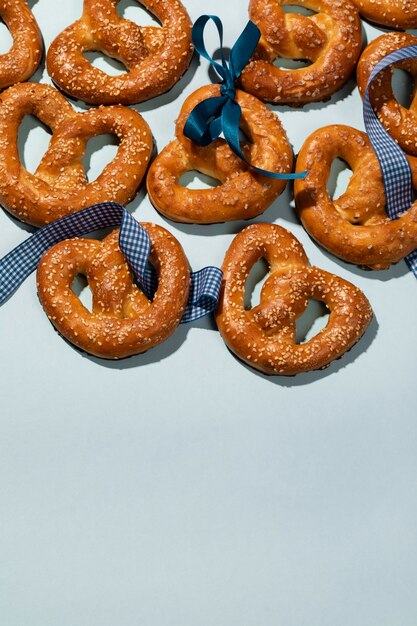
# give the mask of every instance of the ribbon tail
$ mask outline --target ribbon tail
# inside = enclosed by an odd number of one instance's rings
[[[410,270],[414,275],[417,279],[417,250],[415,250],[406,257],[405,256],[405,260]]]
[[[272,172],[256,167],[247,160],[240,145],[239,132],[240,122],[242,113],[240,105],[235,101],[229,99],[224,107],[222,113],[222,127],[224,136],[230,148],[250,167],[259,174],[272,178],[284,180],[292,180],[306,177],[307,172],[285,173]]]
[[[261,36],[261,32],[254,22],[250,20],[234,45],[231,51],[229,62],[234,80],[238,78],[254,52]]]
[[[194,321],[209,314],[216,309],[219,298],[220,291],[223,274],[221,270],[217,267],[209,266],[191,274],[191,278],[190,295],[181,323],[186,323]]]

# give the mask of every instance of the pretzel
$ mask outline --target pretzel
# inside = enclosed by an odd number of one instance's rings
[[[361,24],[357,10],[349,0],[251,0],[249,7],[250,18],[257,24],[261,31],[262,37],[253,57],[242,73],[241,82],[243,89],[265,101],[283,104],[298,105],[327,99],[345,83],[353,71],[361,50]],[[311,62],[309,66],[293,70],[278,68],[273,63],[277,57],[307,60]],[[314,15],[306,16],[294,13],[285,13],[282,7],[287,5],[304,7],[318,12]]]
[[[377,158],[366,134],[349,126],[333,125],[315,131],[305,142],[300,151],[297,162],[297,171],[309,170],[305,180],[297,180],[295,184],[295,198],[297,212],[307,232],[323,247],[345,261],[374,269],[385,269],[402,259],[417,247],[417,203],[395,220],[390,220],[385,211],[385,197],[381,171]],[[338,157],[346,162],[353,171],[347,190],[336,200],[331,199],[326,187],[332,163]],[[413,171],[413,184],[417,188],[417,159],[410,157],[409,161]]]
[[[137,112],[121,106],[102,107],[77,114],[72,107],[58,91],[46,85],[31,83],[23,83],[10,88],[0,95],[0,203],[11,213],[23,221],[38,226],[42,226],[71,212],[99,202],[112,201],[125,204],[133,198],[146,171],[152,148],[152,137],[149,127]],[[34,175],[27,171],[19,160],[18,143],[18,127],[26,114],[33,114],[53,130],[49,146]],[[92,183],[87,181],[82,159],[89,139],[104,133],[115,135],[120,141],[116,156]]]
[[[0,0],[0,17],[5,23],[13,39],[13,44],[8,52],[0,55],[0,90],[18,82],[22,82],[26,80],[33,74],[40,62],[42,56],[43,46],[40,32],[34,17],[25,0]]]
[[[417,156],[417,96],[415,87],[417,79],[417,59],[409,59],[396,63],[382,71],[372,83],[369,90],[370,100],[379,119],[387,131],[399,144],[405,152]],[[363,98],[369,78],[374,67],[383,57],[399,48],[417,44],[417,37],[406,33],[390,32],[375,39],[367,46],[360,59],[357,70],[357,81],[360,92]],[[391,83],[394,68],[401,68],[408,72],[414,80],[413,98],[409,110],[399,104],[394,95]]]
[[[415,0],[352,0],[353,4],[355,5],[362,16],[367,19],[380,25],[390,28],[408,29],[417,28],[417,6]]]
[[[220,85],[210,85],[199,89],[188,97],[183,106],[176,124],[176,139],[166,146],[153,162],[147,175],[147,187],[150,200],[158,211],[174,221],[204,224],[251,218],[263,212],[285,188],[285,181],[271,178],[257,173],[244,163],[229,147],[223,138],[218,139],[206,147],[201,147],[183,135],[185,123],[194,107],[200,102],[220,94]],[[242,127],[253,143],[244,142],[242,148],[249,162],[265,170],[289,173],[292,167],[292,151],[282,126],[276,115],[257,99],[237,89],[236,99],[242,109]],[[218,179],[221,183],[218,187],[205,190],[192,190],[180,186],[179,181],[184,172],[196,170]]]
[[[119,16],[116,10],[119,0],[84,0],[83,16],[67,28],[52,42],[47,54],[47,69],[54,82],[68,94],[93,104],[132,104],[144,101],[166,92],[178,81],[189,65],[192,56],[191,33],[191,23],[185,8],[179,0],[137,0],[161,22],[162,27],[141,27]],[[87,51],[99,51],[122,62],[128,70],[125,75],[111,76],[99,69],[92,66],[82,54]]]
[[[224,281],[216,318],[219,330],[227,346],[243,361],[252,367],[268,374],[292,375],[302,372],[324,368],[332,361],[340,357],[358,341],[371,321],[372,310],[368,301],[362,292],[352,284],[319,268],[310,266],[302,246],[292,234],[280,226],[260,223],[247,227],[236,236],[226,254],[223,265]],[[327,326],[311,339],[301,344],[295,344],[295,322],[305,310],[309,299],[323,301],[330,311]],[[244,305],[245,286],[251,268],[263,256],[269,265],[270,273],[263,286],[259,305],[247,310]]]
[[[144,352],[167,339],[178,326],[186,305],[190,282],[190,274],[187,260],[179,242],[166,229],[153,224],[142,224],[151,238],[151,249],[150,260],[158,272],[158,288],[151,302],[139,289],[118,246],[118,228],[102,241],[83,239],[71,239],[60,242],[45,253],[38,266],[37,275],[38,294],[42,305],[51,322],[60,333],[72,343],[90,354],[107,359],[119,359]],[[93,295],[93,305],[91,313],[84,306],[72,290],[71,285],[78,274],[86,275]]]

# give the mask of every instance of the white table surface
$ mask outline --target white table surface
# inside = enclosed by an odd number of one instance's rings
[[[268,378],[242,365],[229,353],[210,318],[180,328],[170,340],[148,353],[120,362],[106,362],[79,352],[54,332],[37,299],[33,275],[0,310],[0,368],[2,384],[0,434],[0,624],[7,626],[314,626],[413,626],[417,623],[417,417],[415,388],[417,284],[403,262],[385,272],[366,272],[343,263],[317,247],[302,229],[291,207],[289,190],[255,221],[275,222],[291,230],[305,246],[311,262],[354,282],[368,295],[376,317],[362,341],[326,370],[290,378]],[[141,193],[129,207],[139,219],[165,225],[182,243],[194,270],[208,264],[220,264],[232,237],[246,224],[241,222],[209,226],[177,225],[160,217]],[[299,109],[276,107],[296,153],[309,132],[328,123],[341,122],[363,129],[360,98],[352,80],[328,102]],[[159,150],[174,136],[174,121],[186,96],[208,80],[208,62],[195,63],[170,93],[136,107],[150,124]],[[242,0],[184,0],[193,20],[205,12],[220,14],[225,24],[225,46],[233,43],[247,22],[247,3]],[[47,46],[62,29],[80,15],[83,1],[31,0]],[[27,117],[20,132],[26,165],[32,172],[48,142],[47,132]],[[26,238],[30,230],[2,211],[0,215],[0,255],[4,254]],[[104,140],[91,141],[91,175],[96,175],[116,150]],[[143,19],[136,0],[122,0],[119,10],[132,19]],[[368,41],[382,31],[365,24]],[[9,39],[2,27],[0,52],[7,49]],[[34,79],[50,82],[43,65]],[[208,44],[209,51],[218,46],[214,35]],[[339,188],[347,178],[346,170],[338,179]]]

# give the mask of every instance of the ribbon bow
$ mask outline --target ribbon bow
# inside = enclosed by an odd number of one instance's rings
[[[370,101],[369,91],[372,83],[379,73],[391,65],[401,60],[417,57],[417,45],[401,48],[387,55],[376,64],[369,78],[364,96],[363,113],[366,130],[379,162],[382,174],[386,199],[386,211],[390,219],[397,219],[401,214],[409,209],[413,203],[412,172],[406,156],[402,149],[383,127],[376,114]],[[404,258],[417,279],[417,249]]]
[[[193,27],[192,38],[194,46],[198,53],[209,61],[221,79],[221,96],[209,98],[197,104],[190,114],[184,127],[184,135],[201,146],[207,146],[223,133],[225,139],[229,146],[246,164],[259,173],[273,178],[289,180],[306,177],[306,172],[283,174],[260,169],[248,162],[241,148],[239,136],[239,127],[242,113],[241,108],[235,99],[236,92],[235,83],[255,50],[261,35],[260,29],[250,20],[231,50],[229,66],[226,62],[223,51],[223,24],[218,16],[203,15],[198,18]],[[207,52],[204,42],[204,28],[211,19],[216,25],[220,41],[221,63],[216,62]]]

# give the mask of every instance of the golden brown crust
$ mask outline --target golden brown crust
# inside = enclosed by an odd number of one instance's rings
[[[157,345],[168,338],[178,326],[187,302],[190,282],[190,274],[187,260],[180,244],[168,231],[154,224],[142,224],[151,238],[151,261],[158,273],[158,288],[151,303],[137,286],[118,245],[118,230],[114,231],[102,241],[83,239],[71,239],[60,242],[45,253],[38,266],[37,275],[38,294],[44,310],[57,330],[72,343],[89,353],[102,358],[117,359],[141,353]],[[93,307],[91,312],[84,306],[72,290],[71,285],[78,274],[85,274],[93,294]]]
[[[24,83],[11,87],[0,95],[0,203],[10,212],[24,222],[41,226],[72,212],[98,202],[111,201],[125,204],[133,198],[147,169],[152,149],[152,137],[149,127],[137,112],[121,106],[101,107],[77,114],[63,96],[50,86],[33,83]],[[26,114],[33,114],[51,129],[53,134],[48,148],[34,174],[27,171],[19,161],[18,140],[18,127]],[[114,134],[120,142],[116,156],[93,182],[87,181],[82,159],[89,139],[104,133]]]
[[[250,218],[262,213],[284,189],[286,182],[268,177],[255,172],[238,157],[221,138],[206,147],[199,146],[184,136],[183,131],[185,123],[194,107],[200,102],[208,98],[220,95],[220,85],[211,85],[200,88],[185,101],[176,124],[176,139],[163,149],[151,165],[147,178],[147,187],[150,199],[157,210],[174,221],[197,223],[211,223]],[[292,151],[280,121],[264,104],[252,96],[238,90],[235,96],[242,110],[242,127],[253,143],[246,142],[241,146],[250,163],[268,171],[287,173],[292,169]],[[219,180],[221,184],[216,188],[204,190],[190,190],[180,185],[179,180],[184,172],[197,170]]]
[[[270,224],[255,224],[246,228],[236,236],[226,254],[223,266],[224,279],[216,319],[219,330],[227,346],[245,363],[267,374],[293,375],[298,373],[322,368],[341,356],[359,340],[372,319],[372,309],[364,294],[352,284],[318,268],[309,266],[303,247],[292,234],[281,227]],[[297,318],[305,311],[309,299],[319,300],[325,303],[330,313],[327,325],[314,337],[302,344],[295,344],[295,325]],[[260,304],[249,310],[245,310],[244,297],[246,282],[252,266],[261,258],[266,258],[271,272],[262,288]]]
[[[414,95],[408,110],[399,104],[394,95],[391,82],[394,68],[402,68],[410,74],[415,84],[417,79],[417,59],[409,59],[397,63],[380,72],[370,87],[369,91],[371,103],[381,122],[387,131],[399,144],[405,152],[417,156],[417,96],[415,86],[413,91]],[[371,42],[364,51],[359,61],[357,71],[357,81],[360,92],[363,98],[372,70],[379,61],[388,54],[402,47],[417,45],[417,37],[406,33],[392,32],[380,36]]]
[[[349,0],[251,0],[249,7],[249,15],[261,30],[262,36],[256,52],[242,74],[241,81],[243,89],[265,101],[283,104],[298,105],[327,99],[345,83],[353,71],[361,50],[361,25],[358,12]],[[308,67],[292,70],[275,67],[274,60],[279,57],[306,60],[312,62]],[[284,12],[282,6],[294,5],[317,11],[314,15],[308,16]]]
[[[417,202],[396,220],[390,220],[385,211],[385,195],[379,163],[366,134],[349,126],[333,125],[315,131],[305,142],[300,151],[297,161],[297,171],[309,171],[306,179],[295,181],[295,199],[297,212],[307,232],[322,246],[340,258],[346,261],[375,269],[384,269],[402,259],[417,247]],[[347,162],[353,172],[347,191],[336,200],[332,200],[327,189],[327,181],[332,163],[338,157]],[[417,159],[409,157],[413,173],[414,185],[417,185]]]
[[[25,81],[32,75],[38,66],[42,57],[43,47],[41,35],[35,19],[25,0],[0,0],[0,17],[5,23],[13,39],[13,44],[8,52],[0,55],[0,90],[16,83]]]
[[[415,0],[352,0],[353,3],[364,18],[388,28],[397,29],[411,29],[417,27],[417,5]]]
[[[137,0],[161,22],[162,27],[142,27],[119,16],[116,9],[119,0],[84,0],[83,16],[67,28],[52,42],[47,54],[47,69],[53,80],[64,91],[87,102],[97,104],[132,104],[144,101],[168,91],[179,79],[188,67],[192,56],[191,29],[192,25],[186,10],[180,0]],[[122,62],[127,68],[127,73],[119,76],[111,76],[90,64],[82,54],[87,51],[99,51]]]

